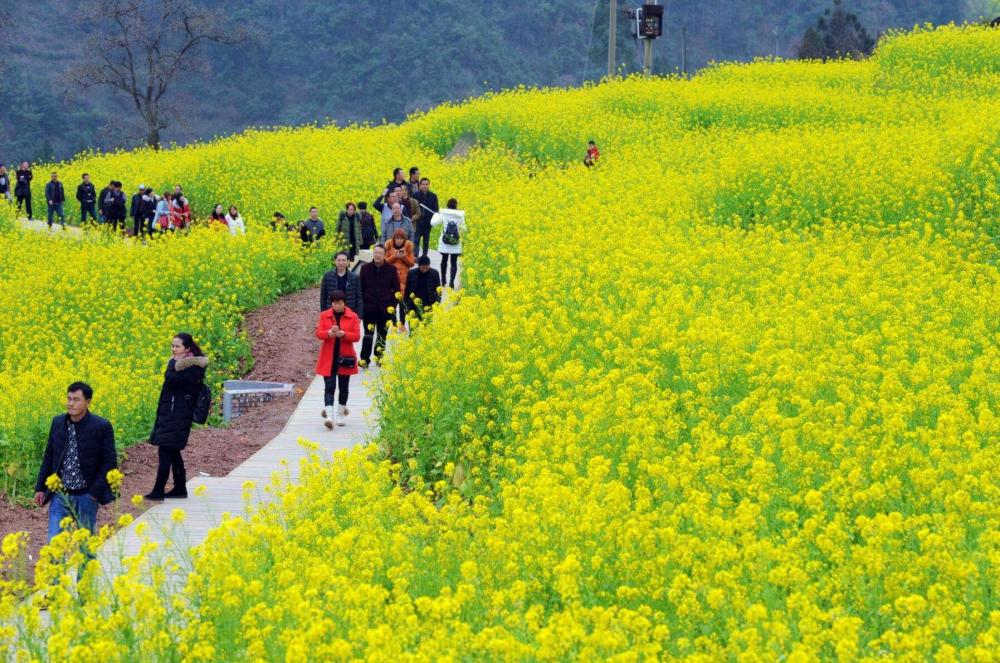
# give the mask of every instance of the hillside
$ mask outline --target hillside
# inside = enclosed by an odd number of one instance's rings
[[[417,162],[443,196],[456,196],[470,223],[463,237],[463,290],[454,305],[396,345],[380,377],[378,437],[370,445],[306,463],[298,485],[276,484],[281,497],[255,513],[228,519],[194,553],[164,553],[193,570],[185,590],[172,594],[162,572],[143,576],[141,563],[110,589],[56,566],[62,586],[50,586],[44,563],[37,591],[48,599],[50,622],[43,626],[34,603],[0,602],[0,616],[18,627],[0,633],[23,649],[63,658],[98,650],[125,660],[441,660],[636,660],[991,660],[1000,637],[997,556],[1000,543],[1000,316],[1000,135],[982,131],[1000,116],[1000,30],[946,28],[895,35],[866,62],[728,64],[688,80],[619,80],[567,90],[516,90],[434,109],[399,126],[256,131],[192,148],[88,157],[66,166],[67,180],[82,172],[194,184],[198,198],[238,200],[253,224],[246,243],[276,244],[263,222],[273,209],[300,210],[315,200],[330,208],[377,191],[393,165]],[[462,160],[443,159],[457,137],[473,130],[482,143]],[[592,170],[580,164],[587,138],[598,140],[603,157]],[[37,372],[60,363],[59,351],[45,343],[34,359]],[[86,275],[86,248],[60,262],[61,269]],[[207,252],[218,246],[197,233],[184,241]],[[43,264],[42,251],[29,251],[23,264]],[[121,261],[126,276],[139,276],[139,265]]]
[[[404,12],[387,3],[287,3],[270,0],[213,0],[203,3],[223,13],[231,23],[257,36],[236,48],[210,48],[207,70],[187,73],[177,91],[182,117],[165,132],[165,141],[183,143],[234,133],[247,127],[326,122],[398,122],[415,110],[515,86],[570,86],[601,77],[605,72],[607,0],[552,0],[545,2],[409,2]],[[0,162],[68,157],[83,150],[135,145],[139,135],[130,107],[104,90],[83,91],[63,75],[82,47],[82,39],[63,39],[56,25],[81,36],[99,27],[99,19],[69,3],[39,0],[10,11],[11,31],[0,94]],[[829,5],[828,1],[733,3],[712,0],[696,3],[673,3],[667,10],[664,37],[654,45],[656,71],[673,72],[681,68],[682,32],[686,37],[689,72],[699,70],[711,61],[746,60],[770,55],[793,56],[805,28]],[[964,0],[905,2],[901,0],[851,0],[848,5],[873,35],[890,28],[977,18],[981,10]],[[637,70],[639,59],[624,18],[619,23],[619,59],[626,73]]]

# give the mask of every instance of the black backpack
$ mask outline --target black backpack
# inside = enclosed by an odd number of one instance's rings
[[[454,246],[460,244],[460,235],[458,222],[454,220],[450,220],[446,223],[442,238],[442,242],[447,245]]]
[[[212,393],[210,387],[202,381],[198,391],[195,404],[193,411],[193,422],[200,424],[206,424],[211,409],[212,397]]]

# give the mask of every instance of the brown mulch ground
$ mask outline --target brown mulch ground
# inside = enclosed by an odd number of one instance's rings
[[[283,297],[274,304],[248,313],[245,324],[251,340],[254,366],[245,379],[294,383],[296,387],[293,397],[282,397],[260,406],[233,421],[228,428],[203,428],[192,432],[184,457],[189,481],[202,473],[212,476],[225,476],[279,433],[314,376],[315,360],[313,332],[318,311],[318,289],[314,288]],[[98,526],[109,523],[123,511],[138,515],[149,505],[133,506],[128,500],[132,495],[148,493],[154,482],[157,460],[156,448],[148,444],[141,443],[126,450],[120,466],[125,476],[119,505],[100,508],[98,516]],[[32,569],[39,550],[46,541],[48,516],[46,507],[23,506],[0,499],[0,540],[10,532],[30,531],[29,565]]]

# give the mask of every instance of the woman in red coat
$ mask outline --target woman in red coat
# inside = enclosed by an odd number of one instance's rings
[[[342,426],[346,423],[344,417],[348,414],[347,403],[350,376],[358,373],[357,358],[353,344],[361,339],[361,327],[359,318],[345,303],[345,293],[340,290],[334,290],[331,295],[331,307],[321,312],[316,329],[316,337],[323,341],[316,368],[316,374],[324,377],[324,408],[321,414],[328,429],[332,429],[334,424]],[[330,417],[334,410],[334,400],[335,392],[339,387],[339,396],[335,419]]]

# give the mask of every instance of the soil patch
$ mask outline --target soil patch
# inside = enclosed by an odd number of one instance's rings
[[[243,377],[253,380],[275,381],[295,384],[294,395],[275,399],[251,410],[224,428],[202,428],[192,432],[184,457],[189,480],[201,475],[225,476],[279,433],[314,376],[316,344],[313,333],[318,312],[319,289],[313,288],[280,298],[276,303],[248,313],[244,325],[250,338],[254,363],[252,370]],[[135,494],[145,494],[153,487],[158,455],[152,445],[141,443],[126,450],[119,466],[125,476],[121,501],[99,509],[98,526],[109,524],[125,511],[136,516],[146,509],[148,505],[133,506],[129,500]],[[40,549],[47,539],[48,509],[14,504],[0,499],[0,537],[19,531],[30,532],[29,566],[32,571]],[[184,500],[177,500],[180,507]]]

